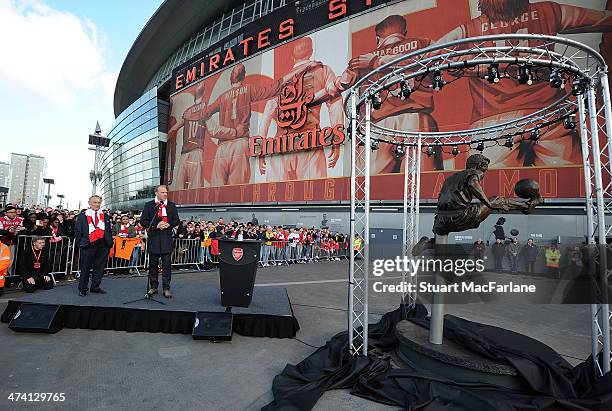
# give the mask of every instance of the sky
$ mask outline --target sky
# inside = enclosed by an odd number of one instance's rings
[[[56,180],[51,189],[51,206],[58,204],[57,194],[65,195],[64,204],[76,209],[80,200],[84,206],[91,192],[89,173],[93,166],[93,152],[88,151],[88,135],[94,131],[96,121],[99,121],[104,135],[109,131],[114,119],[113,98],[115,83],[123,61],[136,37],[163,0],[99,1],[65,0],[0,0],[0,107],[0,161],[10,161],[11,152],[44,156],[47,160],[47,177]]]

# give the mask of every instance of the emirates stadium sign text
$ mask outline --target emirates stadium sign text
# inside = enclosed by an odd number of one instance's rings
[[[266,138],[258,136],[251,137],[249,146],[251,157],[256,157],[282,153],[293,152],[337,145],[341,145],[345,141],[344,125],[337,125],[333,127],[315,128],[311,130],[295,133],[291,133],[286,131],[282,134],[275,137]]]
[[[265,50],[328,25],[361,13],[370,9],[383,6],[397,0],[310,0],[312,1],[292,2],[274,12],[257,19],[232,33],[232,35],[218,41],[177,68],[173,69],[170,93],[173,94],[206,77],[224,69]]]

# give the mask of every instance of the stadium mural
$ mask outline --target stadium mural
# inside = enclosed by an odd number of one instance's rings
[[[359,78],[391,57],[423,48],[433,43],[481,35],[507,33],[536,33],[570,36],[600,51],[611,62],[612,0],[539,2],[522,0],[418,0],[395,2],[330,0],[295,3],[247,26],[173,72],[166,180],[170,186],[172,199],[184,204],[204,204],[332,201],[349,199],[350,154],[343,103],[346,92]],[[525,115],[557,100],[564,92],[543,80],[521,85],[511,77],[492,84],[476,74],[449,82],[442,90],[436,91],[424,80],[406,100],[389,94],[383,108],[373,111],[373,121],[389,127],[411,130],[444,130],[470,128]],[[486,193],[510,196],[517,180],[530,177],[538,181],[545,198],[579,198],[584,195],[579,136],[559,123],[543,131],[539,142],[523,141],[512,149],[491,146],[483,153],[493,160],[485,186]],[[372,154],[372,199],[397,200],[402,198],[403,156],[395,153],[392,146],[383,144]],[[422,159],[421,199],[436,198],[446,175],[464,166],[469,151],[455,155],[441,151]]]

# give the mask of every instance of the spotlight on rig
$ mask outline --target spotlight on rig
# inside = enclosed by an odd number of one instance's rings
[[[453,156],[457,156],[459,154],[459,150],[457,146],[454,146],[452,150],[452,154]]]
[[[432,146],[428,146],[426,152],[427,156],[430,157],[434,155],[435,153],[435,152]]]
[[[490,83],[498,83],[500,79],[499,68],[499,64],[497,63],[492,63],[488,68],[488,73],[485,77],[488,81]]]
[[[562,75],[561,70],[558,68],[553,68],[550,74],[549,81],[551,87],[554,88],[561,88],[564,84],[564,79]]]
[[[441,70],[438,69],[434,70],[434,75],[432,83],[432,88],[437,91],[441,90],[446,83],[445,82],[442,77],[442,75]]]
[[[531,133],[530,140],[534,142],[538,142],[540,138],[540,131],[538,128],[534,128]]]
[[[531,85],[532,83],[532,74],[531,65],[525,64],[519,66],[519,71],[518,80],[519,84],[524,84]]]
[[[477,150],[481,152],[483,152],[485,149],[484,141],[483,143],[482,141],[478,143],[476,149]]]
[[[563,123],[565,129],[567,130],[571,130],[576,128],[576,124],[574,116],[571,116],[569,115],[565,117]]]
[[[379,92],[372,94],[371,99],[372,104],[372,108],[376,110],[380,109],[382,104],[382,98]]]
[[[581,79],[577,78],[573,80],[572,85],[572,95],[574,96],[578,96],[583,95],[587,84],[586,83],[583,79]]]
[[[379,141],[377,140],[371,140],[371,150],[373,151],[378,150],[379,146]]]
[[[409,98],[412,92],[411,88],[409,86],[406,82],[407,81],[402,80],[399,84],[400,86],[400,95],[402,100],[407,99]]]
[[[404,153],[404,146],[402,145],[396,145],[394,149],[393,148],[393,153],[394,157],[399,158],[403,157]]]
[[[510,149],[512,149],[513,145],[513,139],[512,137],[508,137],[505,142],[504,145],[506,147]]]

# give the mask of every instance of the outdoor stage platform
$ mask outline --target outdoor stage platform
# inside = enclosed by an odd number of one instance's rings
[[[105,278],[101,286],[108,294],[89,294],[85,297],[79,297],[77,283],[58,287],[47,291],[40,290],[32,294],[9,300],[8,305],[1,317],[2,322],[8,323],[23,303],[60,305],[60,324],[67,328],[96,329],[136,332],[192,333],[196,312],[226,312],[226,307],[222,306],[218,284],[204,284],[199,282],[174,279],[172,286],[173,298],[169,300],[158,294],[154,298],[167,304],[164,305],[151,301],[139,301],[128,304],[123,303],[145,296],[147,278],[133,278],[113,279]],[[300,327],[294,315],[286,289],[282,287],[255,287],[252,302],[248,308],[232,307],[234,331],[245,336],[283,338],[293,338]]]

